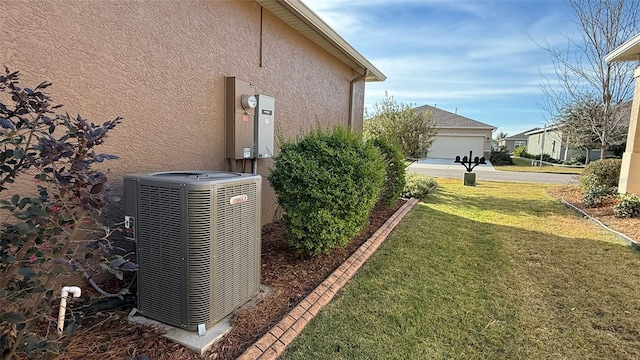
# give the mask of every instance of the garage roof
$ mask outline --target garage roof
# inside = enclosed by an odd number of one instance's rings
[[[414,109],[419,113],[427,111],[431,111],[432,118],[436,120],[438,128],[458,128],[489,129],[493,130],[498,129],[491,125],[484,123],[453,113],[428,105],[423,105]]]
[[[367,81],[384,81],[386,76],[358,52],[300,0],[256,0],[256,2],[306,37],[348,65],[359,73],[364,73],[367,68],[369,72],[365,79]]]
[[[524,132],[519,133],[514,135],[505,137],[503,140],[527,140],[528,138],[527,133],[529,133],[533,131],[538,130],[538,128],[533,128],[535,129],[528,130]]]

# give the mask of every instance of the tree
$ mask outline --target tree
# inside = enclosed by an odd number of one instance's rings
[[[496,136],[495,140],[497,144],[500,140],[506,139],[508,137],[508,133],[503,131],[500,131]],[[504,145],[502,145],[497,148],[501,151],[507,152],[508,150],[506,146]]]
[[[558,124],[566,138],[567,143],[570,147],[578,149],[589,150],[600,146],[600,137],[597,135],[603,131],[600,127],[604,122],[603,120],[604,112],[603,105],[596,100],[594,96],[588,96],[583,99],[567,105],[561,109],[556,118]],[[618,147],[625,143],[628,129],[628,120],[630,116],[630,102],[626,101],[615,106],[612,112],[616,126],[611,126],[609,130],[609,147]]]
[[[364,130],[365,138],[370,139],[380,139],[398,145],[406,158],[416,159],[425,157],[437,133],[436,124],[432,117],[430,112],[418,113],[412,106],[401,103],[397,103],[392,96],[385,94],[385,97],[380,104],[374,104],[374,114],[365,113]]]
[[[601,158],[605,158],[605,152],[609,146],[618,143],[619,133],[624,129],[628,121],[621,103],[632,97],[633,80],[632,76],[635,65],[628,62],[606,63],[604,57],[638,32],[639,24],[640,3],[636,0],[568,0],[568,4],[575,13],[581,36],[580,41],[567,38],[568,46],[562,49],[546,46],[553,62],[557,83],[543,76],[542,87],[545,97],[545,110],[550,113],[556,122],[566,120],[568,110],[570,122],[562,127],[571,133],[577,143],[593,138],[601,151]]]
[[[495,140],[500,141],[498,140],[506,139],[504,138],[508,137],[508,133],[503,131],[500,131],[496,136]]]

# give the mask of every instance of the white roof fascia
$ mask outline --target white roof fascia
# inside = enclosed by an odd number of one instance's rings
[[[605,56],[605,62],[636,61],[640,60],[640,33],[639,33],[615,49]]]
[[[439,126],[436,124],[435,128],[444,129],[464,129],[481,130],[479,129],[486,130],[492,130],[492,131],[497,129],[496,127],[488,126]]]
[[[365,81],[382,81],[386,80],[386,76],[348,43],[300,0],[254,0],[259,4],[306,37],[348,65],[355,70],[363,74],[367,68],[369,72],[366,77]]]
[[[525,133],[525,135],[529,136],[534,134],[547,132],[559,130],[559,126],[557,125],[551,125],[544,128],[536,129]]]

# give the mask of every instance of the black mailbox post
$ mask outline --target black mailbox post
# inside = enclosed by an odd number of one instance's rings
[[[460,156],[456,156],[455,161],[453,162],[462,164],[465,167],[466,171],[464,174],[463,183],[466,186],[476,186],[476,174],[471,172],[475,167],[481,164],[486,164],[486,159],[483,157],[472,157],[472,151],[470,151],[468,157],[464,156],[461,160]]]

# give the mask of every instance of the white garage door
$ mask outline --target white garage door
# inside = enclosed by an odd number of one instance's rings
[[[438,135],[432,145],[428,153],[428,157],[433,158],[448,158],[453,159],[458,155],[462,157],[469,154],[469,150],[473,151],[473,157],[478,156],[483,156],[484,141],[484,137],[478,136],[445,136],[447,135],[440,136]]]

